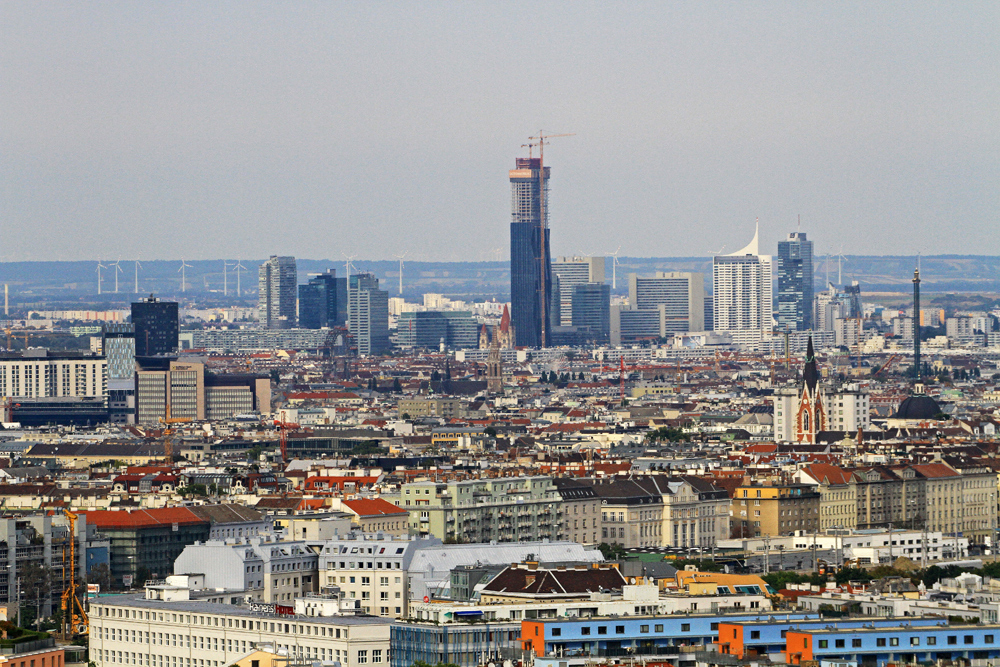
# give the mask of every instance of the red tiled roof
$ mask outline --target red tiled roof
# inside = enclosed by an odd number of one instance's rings
[[[803,470],[813,478],[822,483],[826,478],[830,484],[848,484],[852,475],[836,466],[820,463],[816,463],[804,467]]]
[[[380,498],[366,499],[348,500],[342,501],[342,505],[361,517],[385,515],[408,514],[407,510],[401,508],[390,502]]]
[[[191,524],[208,523],[186,508],[160,508],[155,509],[128,511],[120,511],[102,510],[81,512],[86,516],[88,524],[94,525],[102,528],[144,528],[176,524],[190,525]]]
[[[939,463],[931,463],[911,466],[917,473],[927,478],[950,477],[954,477],[960,474],[945,464]]]

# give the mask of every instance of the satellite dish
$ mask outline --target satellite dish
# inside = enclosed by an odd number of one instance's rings
[[[635,577],[632,577],[631,579],[631,583],[634,584],[636,584],[637,581]]]

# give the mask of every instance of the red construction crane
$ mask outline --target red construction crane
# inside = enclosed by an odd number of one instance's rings
[[[289,430],[296,430],[299,428],[299,424],[276,420],[275,420],[273,424],[279,428],[279,437],[281,456],[282,462],[287,462],[287,434]]]

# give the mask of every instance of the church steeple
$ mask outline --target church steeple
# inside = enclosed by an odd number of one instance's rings
[[[803,372],[803,379],[811,395],[815,396],[815,390],[819,379],[819,375],[815,359],[812,337],[808,338],[806,357]]]

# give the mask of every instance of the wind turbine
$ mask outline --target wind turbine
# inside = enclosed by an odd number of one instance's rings
[[[185,260],[182,259],[181,265],[178,270],[181,274],[181,289],[182,293],[186,291],[186,269],[192,265],[187,264]]]
[[[840,252],[838,255],[838,284],[843,286],[842,275],[842,266],[841,261],[848,261],[846,257],[842,253],[843,246],[841,246]]]
[[[135,291],[135,295],[139,293],[138,285],[139,286],[138,280],[138,276],[139,268],[141,264],[137,257],[134,263],[135,263],[135,283],[134,287]]]
[[[224,296],[228,296],[228,281],[227,283],[228,275],[228,269],[230,266],[228,260],[224,260]]]
[[[613,279],[612,290],[616,289],[616,270],[618,263],[618,254],[620,250],[621,246],[619,245],[615,252],[609,254],[612,258],[613,274]]]
[[[352,261],[357,255],[353,255],[349,256],[343,253],[342,253],[346,260],[346,264],[345,269],[347,276],[348,284],[350,284],[350,277],[351,273]]]
[[[107,267],[105,267],[100,259],[97,264],[98,284],[98,295],[102,295],[102,277],[101,270]]]
[[[394,256],[399,260],[399,294],[402,298],[403,284],[403,274],[404,258],[409,253],[405,252],[403,254]]]
[[[115,281],[115,293],[118,293],[119,289],[119,285],[118,281],[119,273],[124,273],[120,266],[121,257],[114,263],[109,266],[114,267]]]
[[[237,260],[236,264],[233,267],[237,274],[237,295],[240,296],[241,294],[241,272],[247,270],[242,266],[241,260]]]

